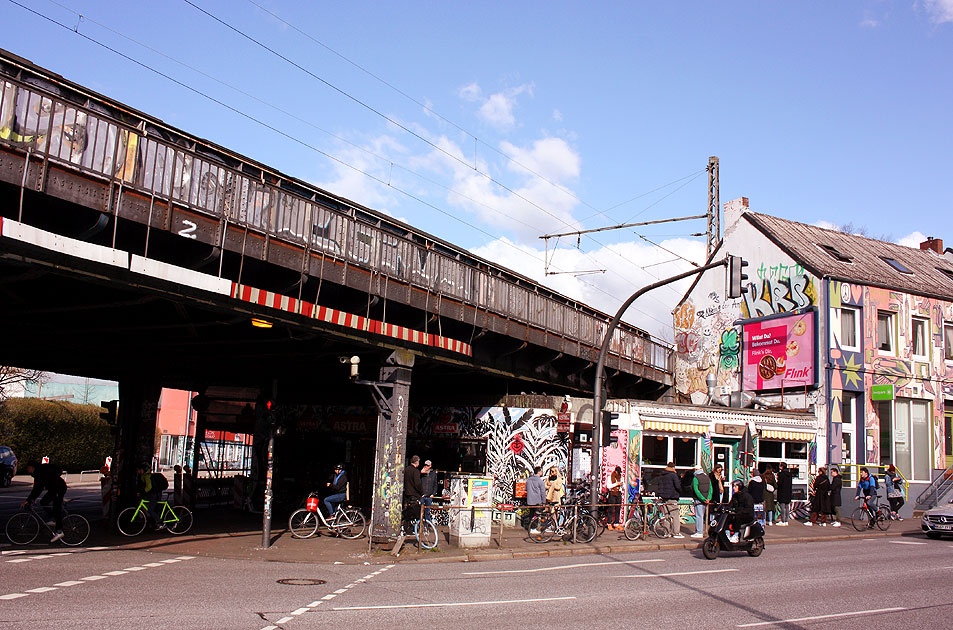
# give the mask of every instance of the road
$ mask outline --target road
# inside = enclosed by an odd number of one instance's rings
[[[370,564],[366,565],[316,564],[217,559],[138,550],[44,548],[0,549],[0,619],[4,628],[59,629],[99,627],[271,629],[408,627],[469,629],[590,627],[685,628],[882,628],[949,627],[953,606],[948,577],[953,573],[953,540],[930,540],[907,537],[769,546],[761,558],[725,554],[711,562],[694,550],[483,562]]]

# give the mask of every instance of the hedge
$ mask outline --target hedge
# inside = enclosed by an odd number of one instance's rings
[[[101,408],[94,405],[81,405],[63,401],[51,401],[32,398],[21,399],[9,399],[0,405],[0,444],[11,447],[18,458],[21,471],[30,460],[40,461],[45,456],[68,472],[98,469],[103,465],[106,457],[113,453],[114,439],[109,426],[99,415]]]

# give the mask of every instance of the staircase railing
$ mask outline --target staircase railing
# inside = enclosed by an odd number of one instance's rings
[[[953,487],[953,465],[951,465],[930,484],[917,498],[915,504],[915,509],[920,510],[925,510],[936,506]]]

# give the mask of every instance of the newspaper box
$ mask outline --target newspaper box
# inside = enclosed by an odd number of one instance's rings
[[[451,476],[450,544],[460,547],[482,547],[489,546],[491,537],[493,505],[493,478],[479,475],[458,475]]]

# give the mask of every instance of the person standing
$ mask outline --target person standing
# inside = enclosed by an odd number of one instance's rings
[[[765,485],[764,490],[764,505],[766,526],[774,526],[774,515],[776,504],[776,491],[778,482],[772,466],[768,464],[762,477]]]
[[[810,520],[804,523],[807,526],[812,526],[819,521],[821,526],[826,526],[826,516],[830,511],[830,482],[828,478],[824,467],[820,467],[814,480],[811,487],[811,497]]]
[[[727,503],[726,493],[727,489],[724,482],[724,470],[721,464],[717,464],[709,475],[712,491],[712,503]]]
[[[789,526],[790,506],[792,500],[793,490],[793,477],[785,462],[780,462],[778,475],[777,494],[776,498],[780,508],[779,521],[777,526]]]
[[[710,505],[712,494],[712,488],[711,481],[708,475],[702,470],[701,466],[696,465],[694,475],[692,482],[693,498],[693,506],[695,517],[695,523],[696,529],[695,533],[690,536],[693,538],[705,538],[705,527],[708,521],[708,506]]]
[[[542,466],[536,466],[531,475],[527,478],[525,486],[526,490],[526,503],[531,509],[531,516],[540,513],[541,506],[545,505],[546,497],[546,488],[543,480],[541,476]]]
[[[607,501],[609,505],[608,518],[608,528],[614,530],[621,529],[620,524],[620,517],[622,498],[622,470],[620,466],[616,466],[609,476],[607,487],[608,492]]]
[[[419,516],[419,510],[420,500],[423,492],[422,488],[420,472],[418,469],[420,464],[420,459],[418,455],[413,455],[404,470],[403,504],[404,520],[406,522],[416,520]]]
[[[560,505],[565,492],[565,486],[564,481],[557,468],[554,464],[550,469],[549,474],[545,482],[546,496],[546,502],[551,505]]]
[[[426,506],[423,515],[424,520],[430,520],[431,508],[433,501],[433,496],[436,490],[436,471],[432,470],[432,461],[426,459],[421,469],[421,482],[422,492],[421,503]]]
[[[664,502],[663,507],[665,511],[665,517],[669,523],[670,537],[679,538],[685,537],[680,533],[679,500],[681,494],[680,487],[680,481],[676,471],[674,462],[668,462],[666,467],[662,473],[658,480],[658,493],[660,497]]]
[[[764,527],[764,494],[765,484],[757,468],[752,471],[752,476],[747,487],[748,493],[752,496],[755,518]]]
[[[840,516],[840,508],[842,504],[842,485],[843,481],[839,473],[839,469],[835,466],[831,466],[830,471],[831,476],[830,481],[830,519],[833,527],[841,527]]]
[[[899,511],[905,502],[904,493],[904,484],[903,479],[894,464],[890,464],[884,474],[884,479],[888,502],[890,506],[891,518],[895,520],[902,521],[902,519],[899,515]]]
[[[41,500],[41,505],[50,505],[53,517],[54,533],[50,542],[56,542],[64,536],[62,529],[62,510],[63,500],[68,486],[62,476],[62,470],[59,466],[48,463],[38,464],[32,461],[27,464],[25,471],[34,478],[33,488],[21,507],[27,508],[45,489],[46,493]]]
[[[340,503],[345,501],[347,497],[347,489],[348,479],[342,463],[335,466],[331,480],[326,485],[331,494],[325,498],[323,502],[329,518],[332,518],[335,510]]]

